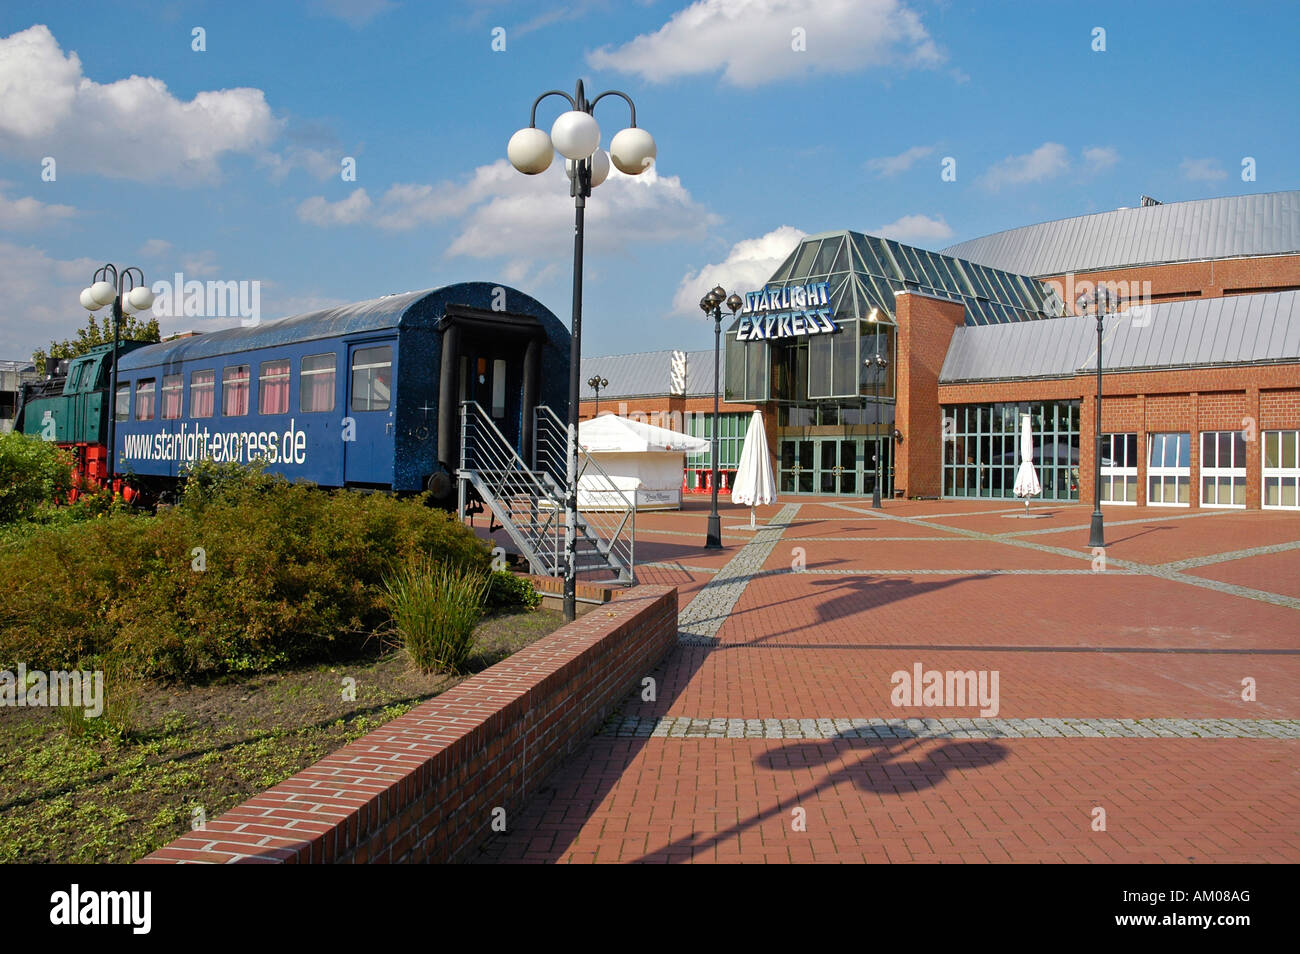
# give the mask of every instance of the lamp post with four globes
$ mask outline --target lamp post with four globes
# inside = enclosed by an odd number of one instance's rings
[[[142,271],[136,267],[119,268],[111,264],[105,264],[92,275],[92,284],[80,293],[80,304],[93,314],[107,305],[112,305],[113,340],[107,441],[109,458],[108,473],[110,490],[116,491],[117,461],[115,438],[115,423],[117,415],[118,359],[121,320],[124,314],[147,311],[153,305],[154,295],[146,285]]]
[[[566,158],[566,168],[575,205],[575,226],[567,455],[567,478],[565,512],[565,548],[567,561],[564,590],[564,612],[568,621],[576,617],[577,438],[580,395],[581,315],[585,200],[608,176],[611,163],[626,175],[638,175],[651,166],[656,158],[656,145],[650,134],[637,127],[635,105],[628,95],[616,90],[604,92],[587,101],[582,81],[578,80],[574,96],[558,90],[548,91],[535,98],[530,115],[530,125],[513,134],[506,149],[509,160],[518,171],[531,175],[540,174],[550,167],[556,149]],[[612,137],[608,154],[599,148],[602,133],[592,113],[597,103],[608,95],[625,99],[631,111],[631,125]],[[556,95],[566,100],[572,109],[561,114],[552,125],[550,135],[536,127],[536,110],[542,99]]]
[[[719,439],[719,383],[721,307],[725,302],[733,317],[743,304],[742,299],[734,292],[728,297],[726,291],[720,286],[716,286],[700,300],[700,307],[707,317],[714,321],[715,331],[714,406],[712,428],[712,464],[711,468],[712,506],[708,520],[705,549],[722,549],[720,518],[717,506],[719,483],[718,461]]]

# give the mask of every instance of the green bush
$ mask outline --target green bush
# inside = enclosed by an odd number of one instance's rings
[[[187,492],[181,506],[160,510],[156,517],[115,511],[74,525],[44,527],[0,545],[0,575],[8,591],[0,606],[0,667],[74,668],[83,660],[113,654],[142,676],[186,679],[231,672],[263,671],[310,660],[354,657],[368,647],[372,634],[390,620],[383,584],[395,569],[421,556],[486,574],[491,561],[488,547],[452,516],[419,500],[402,500],[389,495],[326,491],[261,476],[248,482],[230,480],[199,498]]]
[[[0,434],[0,524],[11,523],[31,515],[44,503],[65,498],[71,486],[71,459],[67,452],[48,442],[17,432]]]
[[[486,607],[491,610],[523,607],[532,610],[540,606],[542,599],[530,579],[504,570],[499,570],[491,572]]]
[[[462,671],[472,649],[474,631],[482,617],[490,581],[489,577],[479,571],[446,564],[435,564],[426,559],[417,559],[401,569],[384,583],[398,640],[424,672],[439,670],[455,673]]]

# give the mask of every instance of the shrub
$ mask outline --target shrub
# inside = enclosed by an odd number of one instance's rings
[[[71,458],[67,453],[53,444],[18,432],[0,434],[0,524],[9,523],[25,518],[34,512],[41,504],[66,497],[71,485]]]
[[[530,610],[536,609],[543,600],[530,579],[504,570],[498,570],[491,573],[486,607],[491,610],[523,607]]]
[[[488,547],[446,512],[387,495],[324,491],[258,475],[250,482],[231,481],[152,516],[115,511],[72,525],[43,527],[0,545],[0,576],[8,590],[0,605],[0,670],[22,661],[32,668],[78,668],[81,661],[114,654],[142,676],[191,679],[224,673],[262,671],[313,660],[354,657],[368,648],[372,633],[390,620],[383,584],[396,568],[422,557],[486,574],[491,560]]]
[[[462,672],[473,645],[473,633],[482,617],[490,578],[481,572],[443,563],[435,564],[425,559],[418,559],[408,564],[386,581],[385,586],[396,634],[414,662],[425,672],[440,670],[455,673]]]

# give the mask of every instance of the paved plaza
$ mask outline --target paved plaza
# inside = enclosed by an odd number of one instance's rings
[[[680,587],[679,645],[654,673],[654,699],[635,693],[484,851],[483,861],[649,862],[1300,862],[1300,640],[1300,513],[1107,507],[1107,549],[1099,554],[1086,547],[1090,508],[1037,502],[1031,509],[1004,501],[890,501],[874,512],[869,500],[789,497],[758,511],[758,529],[750,530],[748,510],[726,506],[723,516],[724,551],[703,550],[706,504],[693,500],[684,512],[638,516],[638,579]]]

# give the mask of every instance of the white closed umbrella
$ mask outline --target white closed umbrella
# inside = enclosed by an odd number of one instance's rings
[[[755,513],[753,508],[760,504],[766,505],[777,501],[776,489],[761,412],[754,411],[744,439],[740,462],[733,484],[731,497],[734,503],[751,506],[751,528],[755,528]]]
[[[1029,507],[1029,498],[1041,494],[1041,485],[1033,464],[1033,437],[1030,416],[1023,413],[1020,452],[1021,461],[1014,484],[1015,496],[1024,498],[1027,512]]]

